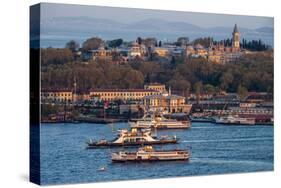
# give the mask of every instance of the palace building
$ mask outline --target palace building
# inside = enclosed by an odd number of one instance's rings
[[[126,101],[131,100],[141,100],[143,97],[158,94],[160,94],[160,92],[152,89],[93,89],[91,90],[90,91],[90,97],[96,97],[102,100],[107,101],[122,100]]]
[[[73,100],[73,93],[71,89],[67,89],[67,88],[65,89],[42,89],[41,92],[41,102],[72,102]]]
[[[135,57],[143,58],[146,52],[146,48],[145,45],[141,44],[136,43],[138,42],[133,42],[128,54],[129,58],[132,59],[137,58]]]
[[[166,93],[157,94],[149,96],[147,96],[143,98],[143,102],[145,109],[148,109],[152,111],[162,111],[170,113],[189,113],[191,109],[192,105],[188,104],[185,103],[185,97],[180,96],[176,95],[172,95],[171,93],[164,92]]]
[[[207,57],[209,61],[214,63],[223,64],[229,62],[234,62],[241,57],[240,40],[240,34],[238,30],[237,24],[235,24],[232,34],[232,46],[225,46],[225,44],[221,43],[215,45],[211,44],[208,50],[208,55]]]
[[[155,90],[158,91],[162,93],[166,91],[165,85],[164,84],[156,83],[149,83],[151,84],[147,84],[144,86],[144,90],[145,89]]]

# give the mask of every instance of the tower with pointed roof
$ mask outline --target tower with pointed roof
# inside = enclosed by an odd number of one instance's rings
[[[232,48],[238,50],[236,49],[240,49],[240,34],[237,27],[237,24],[235,24],[234,29],[232,35]]]

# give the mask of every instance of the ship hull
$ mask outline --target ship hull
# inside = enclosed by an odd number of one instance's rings
[[[117,163],[133,162],[148,162],[163,161],[189,161],[189,158],[182,157],[184,158],[166,159],[153,158],[149,159],[112,159],[112,162]]]
[[[88,149],[100,148],[113,147],[117,147],[128,146],[126,147],[133,146],[150,145],[154,145],[171,144],[175,144],[179,141],[177,140],[157,140],[159,141],[154,141],[138,142],[122,143],[106,142],[108,143],[88,143]]]
[[[128,153],[124,154],[113,153],[112,156],[112,162],[139,162],[162,161],[184,161],[189,160],[190,155],[189,152],[183,151],[175,151],[167,152],[159,151],[161,152],[157,152],[139,153],[140,152],[134,153]]]
[[[130,127],[133,128],[140,128],[145,129],[153,127],[153,128],[162,129],[187,129],[191,127],[191,126],[190,122],[185,122],[181,124],[173,124],[163,123],[159,123],[155,126],[148,124],[139,124],[139,125],[136,123],[130,123]]]

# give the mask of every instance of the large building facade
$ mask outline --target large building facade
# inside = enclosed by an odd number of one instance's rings
[[[185,53],[186,57],[202,57],[208,59],[208,61],[213,63],[220,64],[224,64],[230,62],[234,62],[241,57],[242,53],[241,49],[240,48],[240,32],[238,31],[238,27],[236,23],[235,25],[232,34],[231,46],[227,46],[224,42],[222,42],[215,44],[213,44],[212,40],[208,48],[203,47],[202,45],[198,44],[194,46],[188,46],[186,47],[186,51]]]
[[[176,95],[172,95],[167,93],[160,93],[162,94],[158,94],[144,97],[143,99],[143,103],[146,110],[155,111],[160,111],[170,113],[189,113],[191,109],[192,105],[188,104],[186,104],[185,99],[185,97],[180,96]]]
[[[137,100],[142,100],[143,97],[153,95],[158,94],[161,92],[151,89],[94,89],[89,92],[91,98],[93,98],[95,97],[101,100],[105,101],[124,100],[122,101]]]
[[[144,89],[147,89],[154,90],[158,91],[162,93],[166,91],[166,88],[164,84],[156,83],[150,83],[152,84],[148,84],[144,85]]]
[[[73,91],[70,89],[42,89],[41,94],[41,102],[72,102],[74,98]]]

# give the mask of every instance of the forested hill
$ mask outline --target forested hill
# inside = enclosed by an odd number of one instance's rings
[[[249,91],[266,92],[273,92],[273,51],[266,51],[253,54],[244,55],[237,63],[229,63],[224,65],[212,64],[203,59],[198,58],[189,60],[189,62],[178,62],[175,64],[168,63],[148,62],[136,61],[131,63],[120,65],[102,62],[98,63],[92,62],[85,63],[79,62],[74,62],[71,55],[58,58],[63,63],[57,64],[51,64],[46,61],[49,57],[43,57],[45,61],[42,62],[41,70],[42,88],[73,88],[75,78],[77,81],[77,86],[79,90],[86,90],[92,88],[143,88],[144,83],[155,82],[159,82],[172,87],[172,89],[185,92],[192,91],[196,83],[202,84],[203,88],[208,88],[208,90],[217,90],[221,89],[230,92],[235,92],[242,87]],[[50,61],[54,61],[52,58]]]

